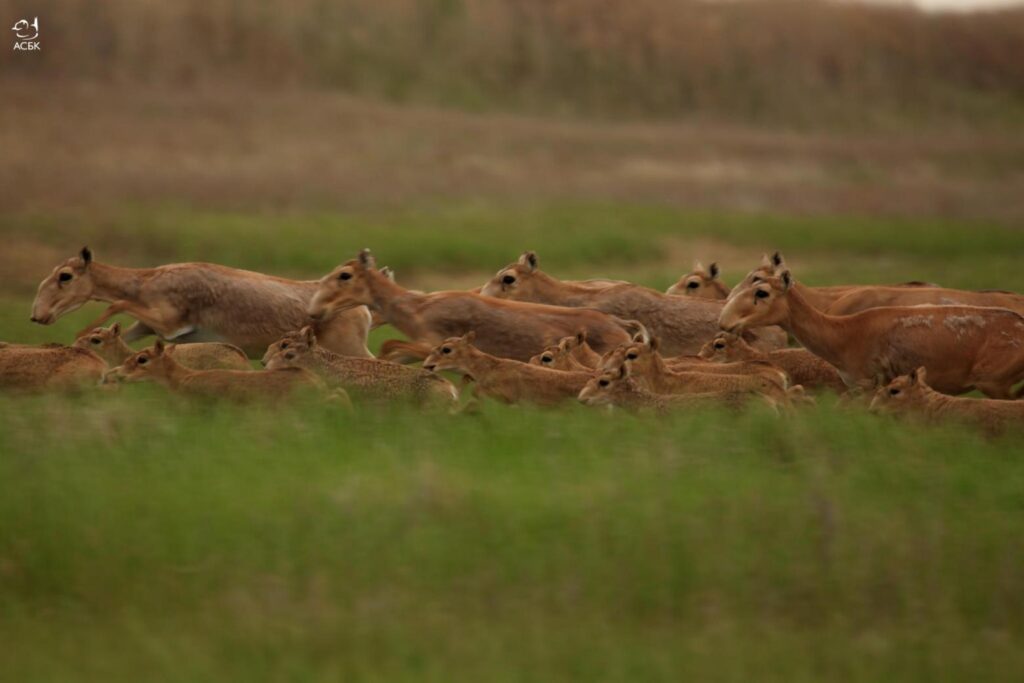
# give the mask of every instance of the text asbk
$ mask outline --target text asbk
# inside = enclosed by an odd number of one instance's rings
[[[37,40],[39,37],[39,18],[35,17],[32,21],[25,19],[18,20],[11,29],[15,33],[16,40],[13,45],[13,51],[37,51],[41,50],[41,41]]]

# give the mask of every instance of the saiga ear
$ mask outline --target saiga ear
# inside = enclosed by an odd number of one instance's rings
[[[577,346],[581,346],[585,343],[586,339],[586,332],[583,330],[581,330],[576,333],[575,340]]]
[[[316,346],[316,336],[312,326],[304,326],[300,332],[300,334],[305,342],[310,346]]]
[[[712,262],[710,265],[708,270],[710,278],[713,280],[717,278],[719,274],[719,268],[716,262]]]
[[[385,266],[380,269],[380,273],[386,277],[389,280],[393,282],[395,281],[395,275],[393,271],[390,266]]]
[[[647,345],[651,351],[656,351],[659,347],[659,342],[657,337],[651,337],[648,342]]]
[[[781,275],[781,279],[783,284],[783,291],[788,291],[792,284],[792,279],[789,270],[784,270]]]
[[[923,366],[917,368],[909,374],[909,378],[912,384],[921,384],[925,382],[926,378],[926,368]]]
[[[464,341],[471,344],[475,341],[476,335],[475,330],[471,330],[462,337]]]
[[[532,251],[526,251],[519,257],[518,261],[519,265],[526,267],[531,272],[537,269],[538,265],[538,258],[536,252]]]
[[[119,322],[115,322],[109,329],[109,332],[115,337],[119,337],[121,333],[121,326]]]
[[[88,246],[84,246],[81,250],[80,255],[84,265],[87,266],[91,263],[92,259],[92,253]]]
[[[162,356],[165,350],[165,346],[162,339],[157,339],[154,345],[154,356]]]
[[[704,271],[705,270],[703,265],[701,261],[697,260],[694,262],[693,271],[695,273]]]
[[[642,343],[646,344],[649,342],[651,334],[643,324],[636,321],[626,321],[631,324],[638,331],[632,336],[631,341],[638,343]]]
[[[371,269],[376,268],[376,263],[374,257],[368,248],[364,248],[360,253],[358,258],[359,262],[364,268]]]
[[[784,261],[783,257],[779,251],[773,253],[771,260],[771,264],[774,268],[778,269],[784,267]]]

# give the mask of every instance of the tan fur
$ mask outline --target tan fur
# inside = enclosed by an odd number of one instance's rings
[[[699,355],[702,358],[720,363],[755,360],[766,361],[784,370],[794,384],[813,389],[827,389],[840,393],[846,392],[847,388],[835,367],[823,360],[806,349],[798,348],[781,349],[765,352],[753,348],[737,335],[726,332],[722,332],[704,346]]]
[[[89,301],[103,301],[111,304],[102,315],[84,329],[89,330],[117,314],[127,314],[139,321],[124,334],[128,343],[154,333],[164,339],[182,342],[215,340],[234,344],[255,357],[282,335],[308,323],[306,310],[318,283],[297,281],[206,263],[183,263],[143,269],[120,268],[95,262],[89,249],[83,249],[81,254],[62,263],[40,284],[32,309],[32,320],[41,324],[50,324]],[[366,338],[370,322],[369,312],[363,307],[322,320],[317,329],[325,346],[341,354],[368,357]]]
[[[711,264],[706,270],[700,262],[696,262],[693,271],[683,276],[674,284],[666,290],[666,294],[678,296],[689,296],[717,300],[724,300],[729,297],[730,289],[719,278],[720,273],[716,262]]]
[[[70,390],[93,384],[98,384],[106,369],[106,365],[100,357],[90,351],[72,347],[50,344],[40,347],[13,345],[0,349],[0,390],[40,391],[45,390]]]
[[[850,316],[829,316],[812,307],[793,284],[789,271],[780,276],[768,278],[736,293],[723,310],[720,322],[723,329],[732,331],[765,325],[780,325],[792,333],[803,346],[836,367],[847,384],[868,387],[881,385],[920,366],[927,367],[934,387],[943,393],[960,394],[975,388],[994,398],[1010,398],[1013,385],[1024,378],[1024,316],[1002,309],[959,306],[888,307],[869,309]]]
[[[838,301],[849,295],[859,292],[868,292],[875,289],[908,292],[925,291],[939,286],[932,283],[915,281],[886,286],[864,285],[842,285],[809,287],[799,283],[793,283],[800,293],[809,304],[820,311],[827,312]],[[732,299],[737,292],[770,277],[777,276],[788,269],[782,256],[778,251],[770,256],[765,253],[759,266],[753,270],[729,293],[728,300]]]
[[[567,354],[579,364],[592,369],[598,367],[601,361],[601,354],[597,353],[587,342],[585,331],[580,331],[575,335],[571,335],[559,340],[558,345],[560,352]]]
[[[471,332],[463,336],[446,339],[434,350],[424,363],[424,367],[433,371],[455,370],[465,374],[473,380],[473,392],[476,397],[489,397],[505,403],[529,402],[544,405],[552,405],[576,397],[593,374],[589,372],[563,372],[490,355],[473,346],[475,335]]]
[[[530,363],[564,371],[589,371],[597,368],[603,357],[592,350],[586,340],[585,333],[581,331],[575,335],[565,337],[556,344],[548,347],[541,353],[530,359]]]
[[[356,394],[376,399],[401,399],[423,404],[450,405],[458,400],[458,391],[447,379],[423,369],[410,367],[379,359],[353,358],[333,353],[319,345],[311,327],[305,327],[300,331],[288,334],[267,349],[263,362],[269,370],[290,367],[301,367],[317,374],[331,386],[340,386]]]
[[[175,360],[187,368],[195,370],[222,369],[252,370],[249,360],[242,350],[233,345],[214,342],[166,345],[165,352],[173,354]],[[108,328],[96,327],[75,340],[74,346],[89,350],[98,355],[111,367],[117,367],[136,352],[122,339],[120,323],[116,323]]]
[[[403,364],[422,362],[430,353],[432,349],[431,345],[426,344],[395,339],[391,339],[383,341],[378,355],[382,359]]]
[[[822,287],[808,287],[798,283],[793,283],[799,292],[814,308],[832,315],[850,315],[870,308],[900,306],[933,305],[961,305],[1004,308],[1024,314],[1024,296],[1010,292],[994,290],[972,291],[950,289],[928,282],[912,281],[894,285],[853,285]],[[760,267],[749,275],[741,285],[745,287],[764,276],[777,276],[787,270],[783,257],[777,252],[771,257],[765,257]]]
[[[191,370],[178,363],[171,354],[165,353],[164,343],[158,340],[154,346],[143,350],[128,358],[118,370],[123,378],[129,382],[150,380],[163,384],[173,391],[191,396],[247,402],[257,400],[276,402],[285,400],[300,390],[324,393],[324,384],[316,375],[302,368],[289,368],[270,371],[208,370]]]
[[[677,410],[698,409],[716,406],[739,409],[756,399],[764,400],[771,408],[778,408],[774,399],[751,391],[716,391],[669,395],[652,393],[645,388],[631,376],[627,365],[621,364],[615,368],[605,371],[589,380],[577,397],[580,402],[593,406],[613,406],[636,412],[647,411],[664,414]]]
[[[960,305],[1003,308],[1024,314],[1024,296],[1012,293],[995,291],[979,292],[933,287],[920,288],[871,286],[852,289],[832,303],[825,311],[831,315],[848,315],[872,308],[893,306],[940,305]]]
[[[663,358],[664,365],[670,372],[700,372],[708,374],[754,375],[766,377],[777,382],[782,386],[788,386],[791,381],[787,372],[769,361],[759,360],[748,360],[725,363],[717,363],[708,361],[695,356]]]
[[[628,362],[634,369],[634,373],[639,375],[690,372],[699,372],[707,374],[736,375],[753,375],[767,378],[782,387],[789,386],[790,378],[785,371],[769,362],[760,360],[745,360],[727,363],[715,363],[696,356],[681,356],[666,358],[660,354],[658,339],[637,335],[632,342],[622,345],[603,357],[600,367],[607,368],[622,362]]]
[[[879,388],[871,404],[871,410],[916,415],[932,423],[963,422],[972,424],[991,434],[996,434],[1011,429],[1024,430],[1024,402],[1018,401],[970,398],[949,396],[936,391],[928,385],[926,370],[922,367],[907,375],[903,375],[894,379],[886,386]]]
[[[591,308],[625,319],[638,321],[661,339],[666,355],[696,354],[705,341],[717,333],[717,320],[723,302],[693,297],[670,296],[645,287],[628,283],[610,286],[594,286],[589,284],[560,281],[538,269],[536,257],[529,259],[524,256],[520,260],[499,271],[481,290],[483,294],[510,300],[562,306]],[[779,330],[752,333],[752,343],[761,348],[778,348],[785,345],[785,335]],[[606,351],[595,345],[595,351]]]
[[[531,364],[562,371],[591,372],[593,368],[584,365],[574,358],[571,353],[560,345],[556,344],[549,347],[539,354],[531,358],[529,362]]]
[[[675,371],[667,366],[663,357],[658,353],[656,339],[645,342],[635,342],[623,346],[619,351],[608,358],[602,369],[612,370],[621,365],[627,365],[630,373],[640,386],[654,393],[667,394],[731,391],[753,391],[780,398],[784,397],[788,381],[784,372],[767,363],[751,362],[747,365],[756,369],[754,374],[727,374],[711,373],[695,370]]]
[[[309,314],[315,318],[354,306],[368,305],[414,342],[436,345],[447,338],[476,330],[479,349],[497,356],[526,361],[541,349],[582,328],[593,347],[603,350],[629,339],[626,322],[594,310],[543,305],[501,300],[465,291],[452,291],[423,294],[404,289],[377,270],[367,250],[358,258],[342,265],[323,278],[310,306]]]

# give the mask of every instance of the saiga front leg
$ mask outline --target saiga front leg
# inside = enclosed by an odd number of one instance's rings
[[[172,339],[193,331],[194,327],[181,324],[180,313],[176,315],[177,319],[169,322],[166,315],[160,311],[132,301],[122,300],[112,304],[96,319],[77,334],[75,338],[83,336],[115,315],[122,313],[135,317],[138,322],[167,339]]]

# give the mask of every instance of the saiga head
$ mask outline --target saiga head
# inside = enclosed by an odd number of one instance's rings
[[[530,294],[538,269],[538,258],[536,253],[532,251],[525,251],[517,261],[498,271],[495,276],[482,287],[480,293],[485,296],[524,300],[531,300]]]
[[[308,307],[308,316],[317,320],[328,317],[332,313],[363,305],[372,305],[373,299],[367,279],[377,273],[375,260],[368,248],[364,249],[356,258],[339,266],[321,279]]]
[[[424,368],[431,371],[437,371],[459,369],[463,369],[463,362],[471,352],[473,342],[476,336],[473,330],[460,337],[452,337],[447,339],[435,348],[422,364]]]
[[[788,269],[780,275],[759,279],[751,285],[742,289],[736,289],[720,313],[719,324],[723,330],[735,333],[754,328],[780,324],[789,319],[788,294],[793,282]]]
[[[40,284],[32,306],[31,321],[40,324],[47,325],[51,324],[64,315],[75,310],[90,300],[94,290],[94,286],[91,275],[92,253],[88,247],[83,247],[78,255],[68,259],[56,267]]]

